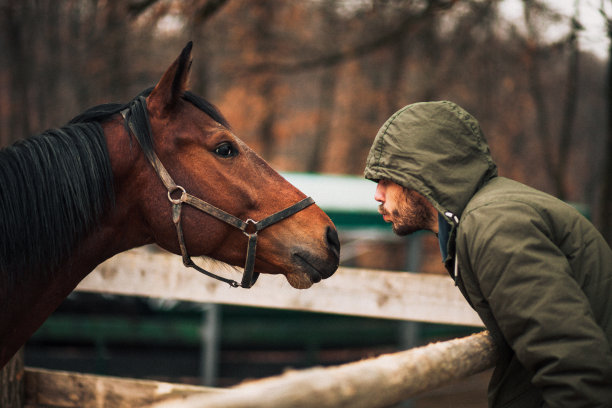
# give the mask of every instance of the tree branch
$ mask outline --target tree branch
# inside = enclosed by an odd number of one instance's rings
[[[459,0],[431,0],[423,11],[417,14],[411,14],[407,16],[398,23],[395,28],[368,42],[362,43],[350,48],[341,49],[333,53],[312,58],[293,62],[277,62],[273,61],[254,64],[247,67],[237,74],[238,76],[251,75],[255,75],[272,71],[281,74],[294,74],[322,67],[329,68],[347,61],[348,60],[362,57],[397,41],[397,36],[402,36],[415,28],[415,24],[419,23],[432,14],[442,10],[450,9]]]

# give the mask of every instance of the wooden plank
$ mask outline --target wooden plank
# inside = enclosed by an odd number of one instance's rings
[[[496,353],[492,339],[486,331],[469,337],[433,344],[427,346],[333,367],[320,367],[286,373],[282,375],[252,382],[232,388],[227,393],[203,395],[195,394],[154,404],[153,408],[255,408],[259,407],[274,408],[338,408],[342,407],[363,408],[383,408],[393,406],[417,394],[483,371],[493,366],[496,359]]]
[[[223,389],[169,383],[145,380],[140,380],[119,378],[33,368],[25,368],[25,408],[49,407],[78,408],[126,408],[141,407],[156,403],[179,396],[225,392]]]
[[[296,290],[289,285],[283,276],[262,275],[252,289],[234,288],[184,267],[179,256],[156,252],[141,248],[120,254],[105,262],[81,282],[77,289],[83,291],[175,299],[189,301],[287,309],[392,319],[474,326],[482,326],[481,320],[469,306],[449,277],[440,275],[378,271],[348,268],[340,268],[335,275],[306,290]],[[223,264],[210,260],[196,260],[212,272],[240,280],[239,273]]]

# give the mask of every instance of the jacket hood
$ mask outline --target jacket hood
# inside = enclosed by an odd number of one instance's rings
[[[465,110],[448,100],[437,102],[425,102],[409,105],[399,110],[386,121],[377,134],[368,156],[364,174],[366,178],[375,181],[387,179],[405,187],[416,191],[426,197],[449,222],[456,224],[467,204],[476,191],[487,181],[497,175],[497,168],[491,157],[488,145],[483,135],[477,120]]]

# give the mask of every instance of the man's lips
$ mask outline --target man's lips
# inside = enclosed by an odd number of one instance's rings
[[[382,216],[384,221],[387,222],[391,222],[388,212],[383,209],[382,204],[378,209],[378,213]]]

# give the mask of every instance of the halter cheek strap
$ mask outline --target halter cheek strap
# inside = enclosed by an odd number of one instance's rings
[[[254,272],[254,267],[258,232],[306,208],[315,202],[311,197],[307,197],[293,205],[269,216],[259,221],[248,219],[244,221],[212,205],[201,199],[191,195],[181,186],[176,184],[157,156],[154,151],[148,152],[143,149],[147,158],[163,183],[167,191],[168,199],[172,205],[172,219],[175,226],[184,266],[193,268],[206,275],[229,284],[230,286],[248,288],[252,287],[260,274]],[[243,276],[240,284],[234,280],[222,277],[206,270],[196,265],[188,254],[184,237],[181,220],[182,208],[183,204],[187,204],[240,230],[248,237],[247,252]],[[121,111],[129,129],[140,145],[140,141],[133,124],[128,118],[129,108]],[[180,198],[173,197],[180,192]]]

